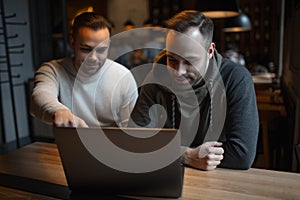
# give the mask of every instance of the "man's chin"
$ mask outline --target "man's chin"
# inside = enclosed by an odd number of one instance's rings
[[[186,79],[182,80],[175,79],[174,81],[176,85],[176,88],[180,90],[187,90],[192,88],[192,86],[189,80]]]
[[[93,67],[92,67],[81,69],[80,74],[84,76],[91,76],[95,74],[96,74],[99,69],[99,66],[95,67],[97,66]]]

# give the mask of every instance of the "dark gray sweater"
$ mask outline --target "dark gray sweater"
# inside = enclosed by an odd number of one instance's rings
[[[198,85],[192,88],[196,95],[197,103],[188,100],[186,101],[178,100],[178,96],[185,97],[182,99],[189,99],[190,92],[176,93],[175,95],[173,90],[166,86],[172,85],[172,81],[169,76],[165,66],[166,61],[164,51],[159,55],[156,62],[164,65],[159,65],[155,64],[152,70],[149,74],[145,82],[151,83],[142,86],[140,92],[136,105],[130,117],[138,126],[151,127],[179,128],[181,131],[183,145],[194,147],[201,145],[205,141],[217,140],[223,142],[224,154],[224,158],[219,167],[237,169],[246,169],[250,168],[255,158],[259,124],[254,85],[250,74],[247,69],[234,63],[229,60],[224,58],[215,51],[214,57],[210,60],[210,65],[203,81]],[[158,107],[152,108],[149,115],[149,108],[156,104],[161,104],[167,113],[162,112]],[[220,91],[224,87],[224,96],[220,95]],[[211,88],[219,88],[219,91],[213,92]],[[217,66],[216,70],[212,70],[212,65]],[[223,87],[213,87],[220,84]],[[198,112],[196,117],[193,112]],[[217,80],[221,80],[222,84]],[[160,84],[153,84],[159,82]],[[162,120],[166,118],[166,121]]]

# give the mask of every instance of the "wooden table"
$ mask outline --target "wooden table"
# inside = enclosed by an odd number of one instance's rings
[[[202,171],[189,168],[186,168],[184,181],[183,194],[182,199],[239,199],[300,199],[300,174],[259,169],[241,170],[217,169],[213,171]],[[47,200],[54,199],[58,199],[50,196],[41,195],[47,188],[50,192],[63,193],[67,191],[67,184],[56,145],[47,143],[36,142],[0,157],[0,192],[0,199],[43,199]],[[40,189],[39,191],[26,192],[21,190],[28,189],[26,186],[33,183],[36,187],[35,190]],[[8,187],[9,182],[16,179],[20,179],[12,185],[15,189]]]

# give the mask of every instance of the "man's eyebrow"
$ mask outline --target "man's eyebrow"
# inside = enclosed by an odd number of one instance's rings
[[[93,49],[95,47],[89,46],[90,45],[80,43],[81,48],[82,47],[89,48]]]
[[[166,53],[166,56],[169,57],[175,57],[173,58],[179,57],[184,59],[190,61],[198,59],[198,57],[196,56],[192,56],[182,57],[176,54],[170,53]]]
[[[106,49],[110,47],[107,46],[99,46],[95,47],[95,49]]]
[[[184,57],[184,59],[189,60],[195,60],[199,58],[196,56],[187,56],[189,57]]]

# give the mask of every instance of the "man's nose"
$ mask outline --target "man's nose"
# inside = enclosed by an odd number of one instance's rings
[[[89,57],[91,59],[95,59],[93,60],[97,59],[96,51],[92,50],[94,51],[91,51]]]
[[[187,66],[182,62],[179,62],[177,70],[177,74],[180,75],[186,74],[187,70]]]

